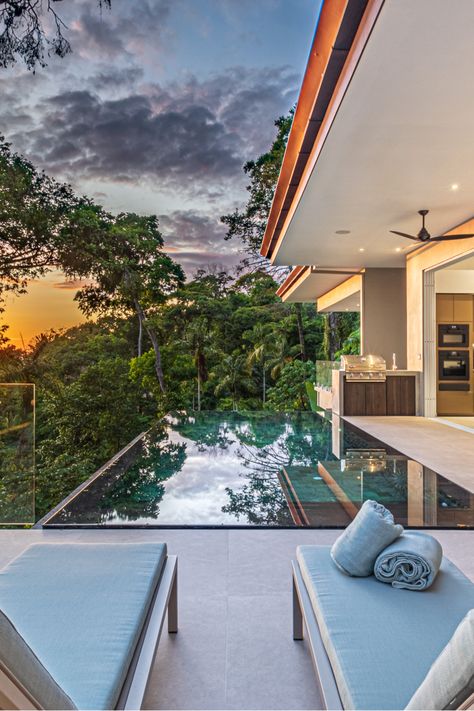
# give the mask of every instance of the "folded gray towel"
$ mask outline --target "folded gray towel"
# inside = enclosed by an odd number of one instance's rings
[[[436,539],[425,533],[418,531],[410,531],[405,533],[379,554],[374,566],[374,573],[377,579],[382,582],[391,583],[393,587],[411,590],[424,590],[430,587],[438,572],[442,559],[442,547]]]
[[[331,557],[341,571],[352,576],[363,577],[372,575],[375,561],[380,552],[401,535],[404,529],[400,524],[395,524],[393,516],[383,505],[371,500],[366,500],[355,518],[331,547]]]

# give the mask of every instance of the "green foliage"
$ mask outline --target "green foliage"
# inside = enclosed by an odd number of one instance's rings
[[[294,111],[292,110],[288,115],[279,117],[275,122],[277,133],[274,141],[269,151],[261,155],[255,160],[248,161],[244,166],[244,172],[250,177],[250,182],[247,188],[250,198],[242,211],[237,209],[232,213],[222,216],[221,220],[227,227],[226,239],[239,239],[243,244],[251,263],[254,264],[258,257],[274,192],[292,123]]]
[[[309,403],[306,391],[306,381],[311,380],[315,381],[315,366],[311,361],[303,362],[296,360],[285,365],[277,382],[269,391],[267,404],[268,408],[278,411],[303,410],[309,409]]]
[[[10,146],[0,134],[0,301],[6,292],[24,293],[28,279],[37,278],[53,265],[58,263],[64,242],[63,231],[68,223],[70,212],[82,202],[74,196],[70,186],[59,183],[42,172],[38,172],[30,162],[11,152]]]
[[[360,327],[355,329],[346,337],[340,350],[336,352],[335,356],[338,360],[342,355],[349,355],[351,354],[356,355],[360,353]]]
[[[75,296],[84,315],[98,319],[68,330],[39,335],[27,350],[19,350],[8,343],[0,326],[0,381],[34,382],[37,386],[37,515],[44,514],[157,418],[172,410],[304,410],[310,407],[304,383],[315,380],[314,360],[358,348],[358,318],[351,314],[319,316],[312,304],[287,305],[276,296],[277,284],[264,262],[250,263],[258,251],[292,119],[291,114],[276,121],[277,137],[269,152],[244,167],[250,178],[248,205],[242,211],[223,218],[229,229],[228,236],[242,240],[249,260],[237,280],[224,271],[200,270],[186,284],[181,266],[167,254],[156,216],[125,213],[113,216],[86,198],[77,198],[69,187],[50,179],[0,143],[0,303],[3,292],[23,293],[29,279],[39,277],[54,265],[71,277],[87,277],[89,283]],[[137,497],[145,497],[151,508],[158,506],[163,486],[153,467],[154,454],[150,452],[150,470],[141,489],[130,496],[130,516],[140,509]],[[271,508],[284,503],[279,493],[261,485],[257,477],[254,488],[245,492],[254,507],[271,517]],[[169,451],[170,471],[179,468],[183,452]],[[126,479],[117,494],[122,508],[132,482]],[[255,432],[246,435],[263,442],[255,415]],[[242,503],[235,499],[230,506],[238,512]]]

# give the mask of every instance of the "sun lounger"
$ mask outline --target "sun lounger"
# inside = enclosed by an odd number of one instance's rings
[[[474,607],[474,585],[448,560],[444,559],[437,577],[432,586],[423,593],[397,589],[377,581],[375,577],[355,578],[341,574],[331,559],[329,546],[300,546],[293,564],[294,622],[294,639],[302,639],[304,622],[325,709],[404,709],[468,611]]]
[[[0,572],[0,708],[18,708],[139,709],[142,703],[165,617],[168,610],[168,632],[177,632],[177,558],[167,555],[166,545],[154,543],[108,544],[46,544],[32,545]]]

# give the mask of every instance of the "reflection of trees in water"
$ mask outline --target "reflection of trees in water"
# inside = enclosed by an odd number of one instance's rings
[[[278,476],[282,469],[295,465],[311,467],[316,465],[320,459],[334,459],[331,449],[331,424],[313,413],[293,413],[286,416],[279,415],[269,416],[267,428],[263,418],[259,420],[250,417],[252,436],[238,437],[241,444],[237,453],[241,459],[246,472],[241,475],[246,477],[247,481],[238,492],[230,488],[226,489],[230,502],[222,510],[239,518],[246,517],[249,524],[273,525],[289,525],[293,523]]]
[[[130,520],[136,520],[142,518],[156,519],[159,514],[159,505],[165,493],[165,488],[163,483],[179,472],[183,467],[186,457],[186,445],[173,443],[159,444],[154,442],[146,444],[142,455],[117,481],[101,501],[102,512],[100,516],[102,522],[115,518]]]
[[[195,444],[200,451],[212,456],[231,448],[242,464],[242,486],[237,489],[227,488],[228,502],[221,511],[251,525],[292,525],[292,520],[278,476],[282,469],[291,465],[316,466],[318,459],[331,457],[331,425],[312,413],[275,414],[271,413],[202,412],[189,414],[175,413],[154,427],[137,446],[99,478],[80,496],[73,500],[59,515],[55,522],[100,523],[158,519],[161,501],[165,492],[165,482],[183,469],[187,454],[187,442],[171,442],[174,433]]]
[[[385,490],[387,491],[387,495],[394,499],[397,499],[401,501],[407,501],[408,495],[407,466],[407,460],[388,459],[387,462],[386,468],[382,475]]]
[[[190,414],[182,413],[174,413],[170,419],[173,430],[177,432],[180,436],[196,443],[197,448],[200,452],[207,451],[211,454],[217,450],[224,450],[234,441],[232,435],[230,424],[233,419],[229,412],[229,418],[221,413],[216,413],[204,411]]]
[[[161,423],[155,427],[127,453],[111,466],[109,470],[92,483],[86,490],[63,509],[55,519],[55,523],[91,523],[105,524],[109,521],[133,521],[143,518],[156,519],[159,514],[159,505],[165,492],[164,482],[179,472],[182,468],[186,459],[186,444],[170,442],[165,428]]]
[[[273,443],[285,431],[286,423],[282,419],[281,414],[274,415],[264,412],[217,412],[206,411],[189,414],[181,413],[174,413],[170,419],[173,429],[183,437],[196,443],[199,451],[208,451],[211,455],[215,449],[225,449],[235,442],[248,444],[249,446],[260,447]]]

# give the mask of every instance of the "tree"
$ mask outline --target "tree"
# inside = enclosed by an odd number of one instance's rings
[[[206,350],[210,341],[210,337],[208,324],[205,318],[200,317],[193,320],[189,325],[186,330],[184,341],[190,348],[192,352],[196,368],[197,382],[197,410],[201,411],[201,402],[202,384],[206,382],[208,378],[208,371],[206,357]]]
[[[269,366],[271,370],[271,375],[274,380],[278,379],[284,367],[294,359],[298,351],[298,345],[290,345],[285,335],[279,334],[274,341],[274,345],[271,356],[269,360]]]
[[[285,365],[277,383],[270,389],[267,404],[270,408],[279,411],[300,410],[304,410],[308,409],[308,400],[305,385],[306,381],[315,379],[315,367],[313,363],[295,360]]]
[[[288,115],[279,117],[275,122],[277,134],[270,150],[260,156],[255,160],[248,161],[244,166],[244,171],[250,178],[250,183],[247,187],[249,198],[244,208],[222,216],[221,221],[227,226],[226,240],[238,238],[242,243],[246,256],[243,263],[244,268],[250,270],[266,270],[278,276],[288,272],[287,268],[271,267],[267,259],[260,255],[260,248],[264,233],[287,142],[293,119],[294,109]]]
[[[79,247],[77,260],[66,271],[72,274],[88,275],[94,282],[82,288],[76,296],[80,309],[87,315],[116,312],[125,314],[136,313],[139,325],[138,354],[141,355],[143,329],[148,334],[155,356],[155,370],[162,393],[166,392],[156,312],[184,282],[184,274],[180,265],[172,260],[164,251],[164,241],[159,230],[156,216],[140,216],[133,213],[122,213],[114,218],[94,209],[85,210],[78,218],[87,224],[90,219],[92,231],[89,243]]]
[[[10,145],[0,135],[0,301],[5,292],[24,293],[28,279],[37,278],[62,261],[64,244],[63,231],[68,223],[71,212],[89,201],[85,199],[78,199],[68,185],[60,183],[42,172],[38,172],[31,163],[10,150]],[[69,230],[70,239],[74,241],[75,235]]]
[[[338,357],[343,353],[360,353],[360,332],[359,328],[360,320],[359,314],[355,312],[346,313],[338,312],[332,312],[325,315],[323,337],[323,347],[325,359],[332,360]],[[350,344],[345,342],[350,338]]]
[[[67,27],[55,9],[55,4],[61,0],[0,0],[0,67],[5,68],[13,65],[19,60],[23,60],[29,70],[35,70],[36,66],[46,67],[45,57],[53,55],[63,58],[72,51],[71,45],[64,35]],[[97,0],[100,9],[111,6],[111,0]],[[52,21],[52,33],[48,33],[44,20],[47,15]]]
[[[267,324],[257,323],[252,330],[244,333],[242,336],[251,342],[252,346],[247,359],[250,366],[255,364],[260,368],[262,376],[262,404],[265,408],[267,383],[267,372],[275,344],[275,334],[273,329]]]
[[[215,394],[219,395],[225,392],[230,392],[232,400],[232,408],[235,412],[237,408],[238,393],[247,388],[252,387],[252,382],[249,377],[248,372],[248,367],[245,356],[241,354],[234,353],[223,358],[221,362],[214,372],[218,378],[218,383],[215,389]]]

